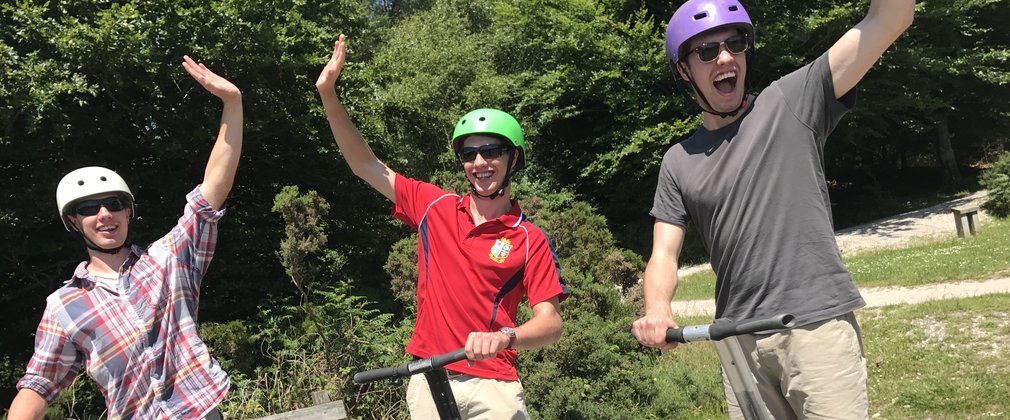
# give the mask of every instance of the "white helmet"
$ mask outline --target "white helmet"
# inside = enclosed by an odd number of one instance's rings
[[[124,194],[129,199],[131,210],[131,217],[135,215],[134,198],[131,191],[125,181],[113,171],[102,167],[93,166],[80,168],[71,172],[64,176],[58,185],[56,192],[57,203],[64,226],[68,231],[72,231],[66,216],[70,211],[73,204],[82,198],[98,194],[112,192]]]

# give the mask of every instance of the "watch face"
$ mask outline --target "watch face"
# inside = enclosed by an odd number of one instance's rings
[[[515,332],[513,328],[509,327],[502,327],[499,331],[510,337],[514,338],[515,336]]]

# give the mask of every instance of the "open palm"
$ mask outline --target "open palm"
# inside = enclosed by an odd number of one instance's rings
[[[240,97],[241,93],[236,86],[226,79],[216,74],[210,70],[202,63],[198,63],[188,56],[184,55],[183,67],[190,75],[208,91],[219,98],[224,102],[228,102],[233,99]]]
[[[346,39],[345,35],[341,34],[335,43],[332,55],[316,81],[317,88],[321,89],[325,88],[332,89],[337,80],[345,62],[346,52]]]

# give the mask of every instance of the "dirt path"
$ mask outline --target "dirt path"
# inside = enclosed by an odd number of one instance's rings
[[[951,208],[967,204],[979,204],[985,200],[986,193],[982,191],[969,196],[931,207],[906,213],[836,232],[836,239],[843,255],[849,256],[868,250],[908,246],[916,240],[956,235]],[[885,287],[860,289],[868,308],[898,304],[919,303],[931,300],[967,297],[996,293],[1010,293],[1010,278],[1000,278],[979,282],[958,282],[912,287]],[[680,316],[715,315],[714,299],[687,301],[676,301],[672,303],[674,314]],[[677,273],[682,276],[711,268],[706,264],[682,269]],[[988,216],[980,212],[979,222],[990,220]]]

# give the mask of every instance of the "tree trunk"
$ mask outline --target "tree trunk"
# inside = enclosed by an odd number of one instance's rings
[[[954,153],[951,145],[948,121],[946,116],[938,116],[936,119],[936,135],[935,142],[939,161],[944,171],[944,183],[948,185],[957,185],[961,182],[959,172]]]

